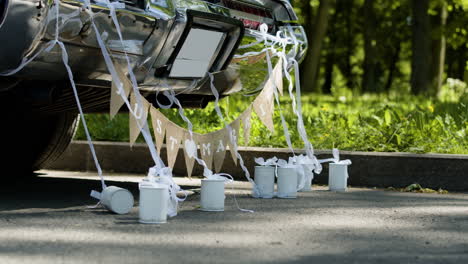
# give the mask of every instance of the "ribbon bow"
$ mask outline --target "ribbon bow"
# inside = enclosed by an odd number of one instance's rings
[[[255,158],[255,162],[261,166],[276,166],[277,164],[278,158],[275,157],[268,159],[265,161],[263,157],[259,157],[261,158]]]
[[[335,148],[334,150],[333,148],[333,152],[334,162],[338,164],[349,165],[353,164],[352,163],[351,160],[347,159],[348,160],[340,160],[340,157],[339,150]]]
[[[333,158],[326,159],[320,160],[318,161],[321,163],[329,162],[333,162],[338,164],[351,165],[351,160],[347,159],[348,160],[341,160],[340,162],[340,157],[339,150],[335,148],[332,150]]]
[[[225,182],[225,184],[230,183],[234,181],[233,177],[229,174],[225,173],[214,173],[206,167],[205,166],[203,175],[208,179],[213,180],[224,180]]]
[[[178,203],[184,201],[187,197],[187,193],[183,190],[174,182],[172,173],[172,169],[168,167],[158,167],[156,166],[149,169],[148,176],[148,181],[152,184],[157,184],[164,185],[168,187],[169,195],[170,199],[168,201],[168,216],[173,217],[177,215]],[[177,197],[177,192],[183,191],[185,197],[181,198]]]

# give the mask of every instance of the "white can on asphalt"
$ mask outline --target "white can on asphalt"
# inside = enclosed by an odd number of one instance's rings
[[[298,191],[300,192],[305,192],[312,191],[312,186],[313,172],[310,170],[309,165],[305,165],[303,164],[301,165],[303,168],[305,180],[304,178],[304,184],[303,188]]]
[[[132,194],[127,190],[119,187],[113,186],[108,186],[102,191],[100,200],[102,205],[112,212],[119,214],[127,214],[133,207],[134,203],[134,199]]]
[[[332,191],[346,191],[347,187],[348,171],[348,165],[346,164],[334,163],[330,163],[329,166],[329,190]]]
[[[254,181],[258,190],[258,195],[253,189],[253,193],[252,195],[257,198],[273,198],[274,196],[275,173],[275,167],[269,166],[255,166],[255,170]]]
[[[225,188],[225,179],[201,179],[201,196],[200,203],[201,207],[200,210],[205,211],[224,211],[225,193],[224,194]]]
[[[139,222],[147,224],[159,224],[167,222],[167,216],[168,208],[169,194],[168,187],[162,184],[152,185],[148,183],[144,183],[139,186],[140,193],[139,202]]]
[[[296,198],[297,196],[297,177],[296,168],[281,168],[281,167],[277,169],[278,182],[277,183],[277,197],[280,198]]]

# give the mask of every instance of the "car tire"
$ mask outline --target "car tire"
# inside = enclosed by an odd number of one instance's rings
[[[35,119],[31,121],[33,126],[34,127],[39,128],[38,133],[34,134],[32,145],[32,170],[35,171],[46,167],[50,165],[62,155],[69,145],[78,127],[79,117],[76,113],[61,113],[63,114],[58,114]]]
[[[11,181],[15,182],[23,179],[27,179],[34,175],[33,171],[44,168],[52,163],[64,152],[71,141],[77,128],[78,118],[76,113],[58,113],[50,114],[36,113],[29,105],[17,100],[13,98],[0,98],[0,121],[2,125],[0,127],[0,168],[2,180]]]

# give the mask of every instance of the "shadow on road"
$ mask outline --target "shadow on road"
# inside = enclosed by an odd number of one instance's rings
[[[97,200],[89,196],[91,190],[101,191],[101,186],[100,181],[92,179],[56,178],[39,177],[45,174],[35,174],[30,177],[8,182],[8,184],[2,184],[0,188],[0,211],[16,210],[34,208],[46,208],[57,209],[78,206],[83,206],[96,204]],[[138,184],[133,182],[117,182],[110,180],[106,180],[106,184],[110,186],[114,185],[120,187],[128,189],[134,196],[137,201],[138,195]],[[181,186],[185,189],[194,188],[189,186]]]

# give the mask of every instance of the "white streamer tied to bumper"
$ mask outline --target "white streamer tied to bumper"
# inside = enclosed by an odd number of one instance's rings
[[[66,21],[70,19],[74,16],[79,15],[79,12],[74,12],[68,15],[60,15],[59,12],[60,3],[59,0],[54,0],[54,5],[51,9],[53,10],[52,14],[48,14],[48,18],[55,18],[55,38],[47,43],[33,55],[29,58],[23,58],[21,63],[17,68],[4,72],[0,73],[1,76],[7,76],[15,74],[22,70],[24,67],[44,52],[50,52],[57,44],[60,48],[62,53],[62,60],[67,72],[74,94],[75,99],[78,107],[79,112],[84,129],[88,144],[99,176],[101,181],[101,185],[102,189],[106,188],[105,180],[102,174],[102,170],[95,151],[90,134],[88,130],[86,122],[76,87],[71,69],[68,62],[68,54],[64,45],[59,39],[59,29],[61,28],[59,25],[59,19],[62,18],[62,27]]]
[[[302,109],[300,85],[299,70],[299,65],[295,59],[295,58],[299,43],[295,37],[292,28],[288,28],[291,37],[288,37],[284,32],[278,31],[275,36],[268,33],[268,27],[265,23],[260,26],[260,32],[248,31],[257,38],[257,42],[247,45],[239,47],[242,48],[247,48],[263,42],[266,48],[259,52],[250,52],[236,56],[240,58],[253,55],[257,55],[266,51],[266,56],[269,74],[271,78],[272,70],[270,52],[275,56],[282,58],[283,66],[283,71],[289,83],[288,89],[290,97],[292,101],[292,107],[293,111],[297,117],[297,129],[305,145],[305,151],[314,164],[314,170],[317,174],[321,172],[322,168],[314,154],[313,147],[308,138],[305,128],[302,115]],[[289,131],[283,115],[277,92],[277,89],[274,90],[275,100],[279,108],[285,138],[289,148],[294,156],[294,150],[291,143]],[[296,96],[293,92],[294,84],[291,76],[289,72],[289,68],[293,68],[295,72],[295,76]],[[291,44],[293,45],[293,53],[286,55],[286,46]],[[275,49],[275,45],[282,47],[282,51],[278,51]]]
[[[280,114],[281,122],[283,128],[283,132],[285,136],[286,144],[287,142],[288,147],[293,154],[294,156],[294,151],[290,137],[289,130],[288,126],[284,117],[279,98],[278,91],[278,87],[276,87],[276,82],[273,82],[275,86],[274,93],[275,100],[278,106],[279,114]],[[267,65],[269,74],[269,78],[271,78],[273,69],[272,70],[272,65],[271,58],[269,52],[266,52]],[[273,46],[272,49],[274,49]]]
[[[238,151],[237,141],[234,137],[233,131],[230,125],[226,122],[219,106],[219,94],[215,86],[214,85],[214,77],[212,73],[208,72],[208,75],[210,79],[210,86],[212,93],[215,97],[215,112],[216,110],[218,116],[222,121],[225,125],[227,127],[230,138],[231,143],[233,147],[234,148],[229,151],[234,151],[235,154],[243,171],[244,171],[245,176],[249,182],[253,185],[254,191],[254,192],[259,193],[259,191],[258,187],[255,183],[250,176],[250,174],[244,163],[243,159]]]
[[[50,8],[56,11],[48,18],[55,16],[56,25],[55,30],[55,39],[48,42],[37,52],[28,59],[24,58],[21,64],[15,69],[6,72],[0,73],[0,75],[12,75],[18,72],[43,52],[50,52],[57,43],[62,50],[62,59],[66,69],[75,97],[87,139],[95,164],[97,170],[101,180],[102,189],[106,188],[106,186],[100,165],[96,155],[93,143],[87,127],[86,123],[71,69],[68,63],[68,54],[64,45],[59,39],[59,19],[62,19],[62,25],[75,16],[78,16],[80,12],[76,11],[69,14],[60,15],[59,10],[60,4],[59,0],[54,0],[54,7]],[[93,28],[96,34],[97,40],[102,52],[107,67],[112,76],[112,80],[117,84],[119,91],[131,114],[136,115],[127,98],[124,96],[122,84],[116,72],[111,58],[94,22],[90,1],[84,0],[84,8],[90,16]],[[147,122],[144,127],[141,127],[143,136],[147,142],[154,161],[160,167],[164,167],[163,163],[156,151],[149,130]],[[115,7],[123,7],[117,3],[111,3],[107,0],[105,0],[110,8],[113,21],[116,25],[117,31],[121,41],[123,44],[123,40],[118,22],[115,13]],[[134,75],[131,70],[130,61],[126,53],[125,54],[133,87],[138,101],[141,106],[141,96],[139,93]],[[101,193],[92,190],[91,196],[97,198]]]
[[[96,35],[96,39],[103,55],[106,66],[111,74],[112,80],[116,85],[118,89],[118,93],[125,103],[131,115],[137,117],[138,115],[125,95],[123,88],[123,84],[116,71],[113,62],[96,25],[94,21],[94,15],[92,11],[90,1],[88,0],[84,0],[84,9],[90,17],[91,23]],[[158,154],[156,150],[150,134],[146,120],[144,125],[142,128],[139,122],[136,122],[139,127],[144,138],[149,148],[152,157],[155,164],[159,166],[159,168],[164,168],[164,164]],[[130,77],[133,89],[136,96],[138,105],[142,105],[142,100],[136,85],[136,80],[132,71],[127,53],[124,53],[127,63]],[[116,28],[122,44],[123,40],[118,22],[115,13],[115,9],[114,5],[108,2],[111,16]],[[91,191],[91,196],[95,197],[97,191]],[[108,33],[104,32],[105,36]]]

